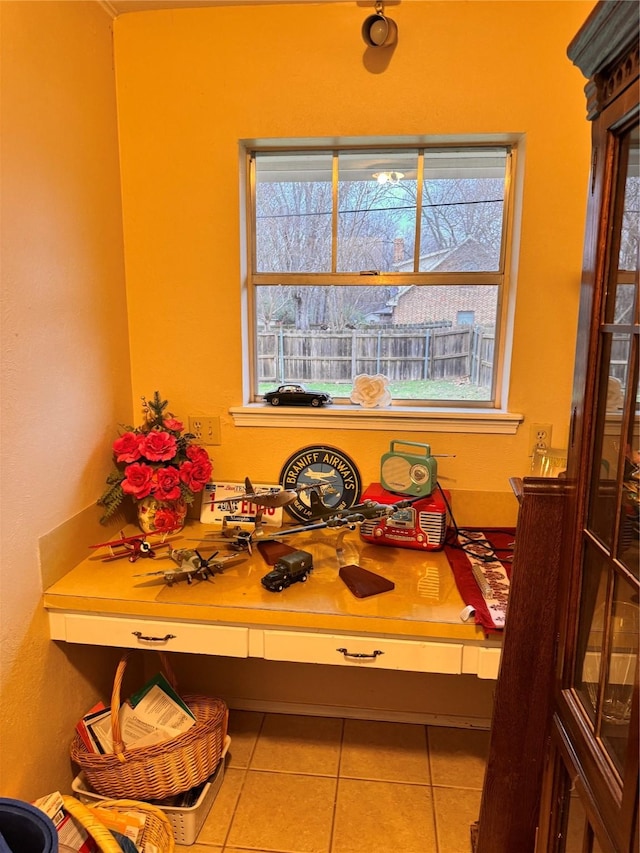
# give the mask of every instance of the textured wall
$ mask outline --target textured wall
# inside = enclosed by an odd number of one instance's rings
[[[163,391],[180,413],[221,414],[222,445],[213,449],[214,467],[219,477],[274,481],[290,452],[319,440],[342,448],[358,462],[365,483],[379,478],[379,460],[392,439],[427,441],[435,454],[458,454],[440,465],[448,489],[509,491],[508,478],[528,472],[529,424],[512,436],[432,433],[394,433],[339,430],[268,429],[235,426],[227,410],[242,403],[241,303],[243,265],[238,141],[244,139],[350,137],[520,133],[526,135],[517,296],[509,409],[534,422],[551,422],[560,447],[567,437],[589,163],[589,129],[585,116],[582,74],[566,58],[566,47],[593,6],[593,2],[414,2],[388,9],[399,29],[396,49],[367,52],[359,31],[368,11],[359,3],[239,6],[122,15],[116,22],[116,62],[121,140],[127,287],[132,333],[132,376],[135,395],[152,392],[162,362]],[[159,304],[168,309],[150,319],[149,310]]]
[[[71,778],[67,747],[75,721],[93,699],[105,656],[86,654],[80,649],[63,649],[50,642],[42,606],[38,539],[92,505],[103,485],[114,424],[130,418],[131,402],[128,335],[124,283],[117,133],[111,19],[96,2],[2,2],[2,418],[1,478],[2,492],[0,591],[0,794],[27,799],[55,790]]]
[[[398,47],[386,67],[369,63],[359,33],[366,12],[357,3],[288,5],[131,14],[116,20],[117,90],[124,186],[121,210],[111,21],[98,2],[1,2],[2,30],[2,519],[0,578],[0,793],[29,800],[70,781],[67,745],[76,718],[111,681],[113,654],[51,644],[42,608],[38,539],[71,519],[91,513],[104,482],[115,426],[138,414],[135,398],[159,388],[181,417],[191,412],[222,413],[223,445],[213,453],[218,475],[269,480],[292,450],[319,437],[301,430],[235,429],[226,411],[241,402],[242,358],[240,343],[241,274],[238,139],[251,137],[388,135],[520,132],[528,134],[510,410],[563,427],[569,402],[589,150],[581,77],[565,57],[565,47],[593,6],[593,2],[403,3],[392,10],[400,31]],[[458,452],[449,472],[462,490],[478,488],[478,463],[498,493],[526,462],[526,436],[436,436],[434,453]],[[376,479],[380,455],[398,435],[326,432],[321,437],[357,457],[364,480]],[[121,211],[125,222],[127,289],[124,283]]]

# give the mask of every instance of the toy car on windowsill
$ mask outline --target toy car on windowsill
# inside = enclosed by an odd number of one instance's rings
[[[302,385],[296,384],[286,384],[278,387],[276,390],[270,391],[264,394],[264,401],[274,406],[282,405],[289,406],[310,406],[317,407],[323,405],[332,403],[332,399],[330,395],[324,392],[305,389]]]

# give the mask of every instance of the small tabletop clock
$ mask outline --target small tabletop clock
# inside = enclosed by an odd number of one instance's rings
[[[331,510],[336,512],[351,507],[358,502],[361,491],[361,478],[355,463],[342,451],[334,447],[325,445],[311,445],[298,450],[287,459],[280,474],[280,482],[283,488],[296,488],[300,490],[296,500],[285,506],[286,511],[299,521],[307,521],[317,515],[319,510]],[[309,485],[309,489],[300,488]]]

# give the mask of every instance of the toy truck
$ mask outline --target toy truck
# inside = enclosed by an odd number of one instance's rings
[[[261,580],[262,585],[268,590],[278,592],[296,582],[306,582],[308,575],[313,570],[313,560],[311,554],[301,550],[297,550],[280,558],[272,570],[265,575]]]

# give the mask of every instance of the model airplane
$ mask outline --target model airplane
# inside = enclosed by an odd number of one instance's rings
[[[330,483],[324,479],[319,482],[287,489],[279,487],[268,488],[257,491],[253,488],[250,478],[245,477],[245,493],[223,499],[204,502],[212,504],[225,504],[231,507],[241,502],[252,503],[260,509],[269,508],[279,508],[293,502],[301,492],[310,491],[316,492],[325,489],[331,489]]]
[[[177,568],[170,568],[153,572],[138,574],[134,577],[141,577],[162,576],[165,583],[170,587],[174,583],[184,579],[191,585],[194,578],[201,580],[207,580],[217,574],[221,574],[223,570],[223,565],[231,561],[242,559],[241,554],[217,557],[217,550],[210,558],[204,558],[197,549],[173,549],[169,556],[177,564]]]
[[[140,558],[155,558],[157,549],[170,547],[172,541],[181,537],[167,538],[167,534],[163,534],[158,542],[149,542],[146,534],[141,534],[125,537],[121,530],[121,538],[89,546],[91,548],[108,548],[107,554],[100,559],[105,562],[121,559],[127,557],[131,563],[135,562]]]
[[[226,540],[230,548],[239,551],[247,550],[251,554],[253,545],[257,543],[272,541],[288,536],[326,528],[335,529],[354,530],[362,521],[386,517],[390,515],[398,509],[409,505],[414,502],[417,498],[412,498],[390,505],[384,504],[368,499],[347,509],[336,511],[327,509],[318,498],[317,514],[309,523],[290,528],[283,528],[270,534],[265,534],[262,529],[257,528],[252,531],[233,531],[232,536]]]

